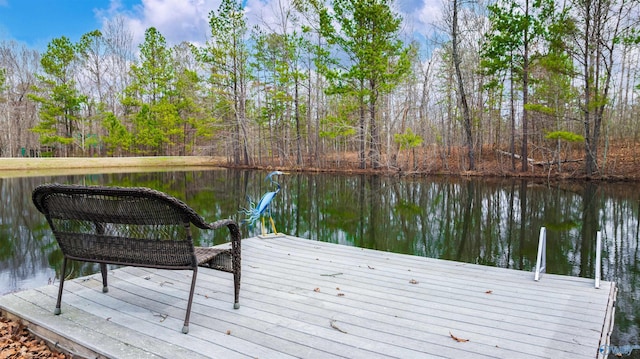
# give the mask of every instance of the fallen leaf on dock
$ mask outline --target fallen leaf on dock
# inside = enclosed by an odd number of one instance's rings
[[[335,324],[336,320],[331,320],[330,322],[330,326],[335,329],[341,332],[342,333],[346,333],[344,334],[348,333],[337,326]]]
[[[409,282],[409,283],[414,284],[418,284],[419,282],[414,279],[411,279]]]
[[[460,338],[454,335],[450,332],[449,333],[451,338],[458,342],[468,342],[469,340],[470,339],[466,339]]]
[[[316,288],[315,287],[314,292],[320,292],[320,288]]]
[[[168,318],[168,314],[164,313],[153,313],[154,316],[160,317],[160,322],[162,322]]]
[[[488,290],[484,293],[488,294],[492,294],[494,292],[492,290]]]

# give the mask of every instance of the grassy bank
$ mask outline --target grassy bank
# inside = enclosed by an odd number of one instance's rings
[[[0,158],[0,178],[34,176],[40,176],[52,174],[74,174],[97,173],[130,172],[173,170],[187,169],[191,168],[204,169],[214,168],[223,163],[224,159],[205,156],[161,156],[159,157],[116,157],[92,158]]]

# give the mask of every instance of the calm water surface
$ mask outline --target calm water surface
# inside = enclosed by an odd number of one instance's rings
[[[602,230],[603,250],[602,279],[616,282],[619,287],[612,346],[635,346],[640,345],[640,264],[640,184],[601,184],[590,182],[562,182],[552,184],[511,179],[493,180],[432,178],[398,178],[325,174],[291,174],[278,178],[283,188],[272,204],[278,231],[310,239],[394,252],[530,271],[535,265],[538,235],[541,225],[547,228],[547,272],[551,273],[594,278],[596,230]],[[247,206],[247,196],[257,200],[262,193],[274,189],[264,178],[267,172],[228,170],[223,169],[210,171],[80,175],[0,179],[0,294],[42,286],[54,281],[60,270],[62,255],[49,231],[45,219],[31,203],[31,192],[38,184],[51,182],[96,185],[146,186],[168,193],[184,201],[210,221],[230,217],[240,221],[239,208]],[[215,233],[196,233],[197,245],[223,244],[228,238],[225,230]],[[95,264],[75,263],[72,276],[88,275],[100,270]],[[259,227],[243,229],[245,237],[259,234]],[[630,358],[640,358],[640,350],[634,350]]]

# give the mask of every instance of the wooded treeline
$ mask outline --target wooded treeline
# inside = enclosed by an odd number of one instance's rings
[[[640,1],[634,0],[552,0],[444,1],[443,17],[422,41],[410,38],[391,0],[296,0],[281,2],[276,20],[249,28],[240,0],[222,0],[220,7],[209,14],[210,35],[206,44],[181,43],[170,47],[157,28],[146,29],[144,42],[135,48],[123,18],[113,18],[101,29],[87,33],[76,43],[64,36],[53,39],[43,53],[7,40],[0,43],[0,156],[47,156],[212,155],[226,157],[231,164],[251,166],[332,167],[351,166],[361,168],[422,171],[449,166],[453,155],[460,170],[475,170],[489,150],[506,153],[509,171],[528,171],[532,160],[556,164],[552,169],[561,173],[563,164],[579,153],[586,176],[600,174],[609,143],[639,143],[640,119],[638,106]]]

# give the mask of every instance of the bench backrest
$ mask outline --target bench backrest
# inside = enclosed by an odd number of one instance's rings
[[[134,188],[46,184],[35,189],[33,193],[33,201],[39,211],[44,214],[65,256],[72,259],[97,262],[165,268],[192,268],[197,266],[192,239],[190,224],[194,223],[201,228],[204,220],[182,201],[158,191],[146,188]]]

